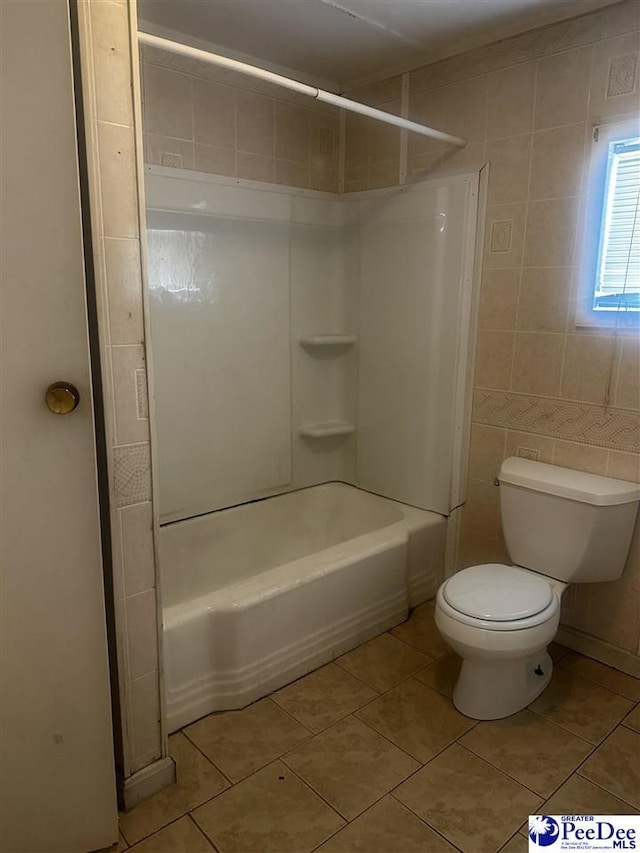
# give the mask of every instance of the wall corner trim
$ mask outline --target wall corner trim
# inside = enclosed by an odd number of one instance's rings
[[[586,634],[579,630],[565,625],[560,625],[555,641],[573,650],[637,678],[640,678],[640,657],[632,652],[616,647],[605,641]]]
[[[119,799],[127,812],[140,802],[152,796],[176,781],[176,766],[174,761],[169,755],[150,764],[122,781]]]

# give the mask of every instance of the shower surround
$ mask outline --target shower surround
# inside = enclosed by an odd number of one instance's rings
[[[470,399],[468,389],[479,176],[473,173],[425,182],[401,191],[381,190],[348,197],[243,181],[169,168],[148,167],[146,182],[150,305],[158,447],[166,692],[169,728],[177,728],[213,710],[241,707],[405,619],[409,608],[434,595],[444,572],[448,516],[462,503]]]

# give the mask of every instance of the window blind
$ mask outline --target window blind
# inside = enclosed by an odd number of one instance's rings
[[[609,153],[609,166],[603,219],[597,282],[594,303],[594,309],[639,308],[640,304],[640,137],[611,143]]]

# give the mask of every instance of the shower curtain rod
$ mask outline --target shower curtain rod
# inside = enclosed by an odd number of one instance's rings
[[[148,33],[139,30],[138,39],[143,44],[169,51],[185,57],[202,61],[261,79],[272,84],[283,87],[325,103],[413,132],[462,148],[467,145],[467,140],[380,110],[249,64]]]

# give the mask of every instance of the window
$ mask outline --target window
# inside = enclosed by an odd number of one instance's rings
[[[593,306],[594,310],[618,310],[622,305],[637,311],[640,307],[640,226],[638,222],[640,197],[640,136],[609,143],[607,173]]]
[[[640,317],[640,127],[636,121],[594,127],[589,179],[588,197],[584,232],[582,268],[583,289],[577,320],[580,325],[625,326],[636,326]]]

